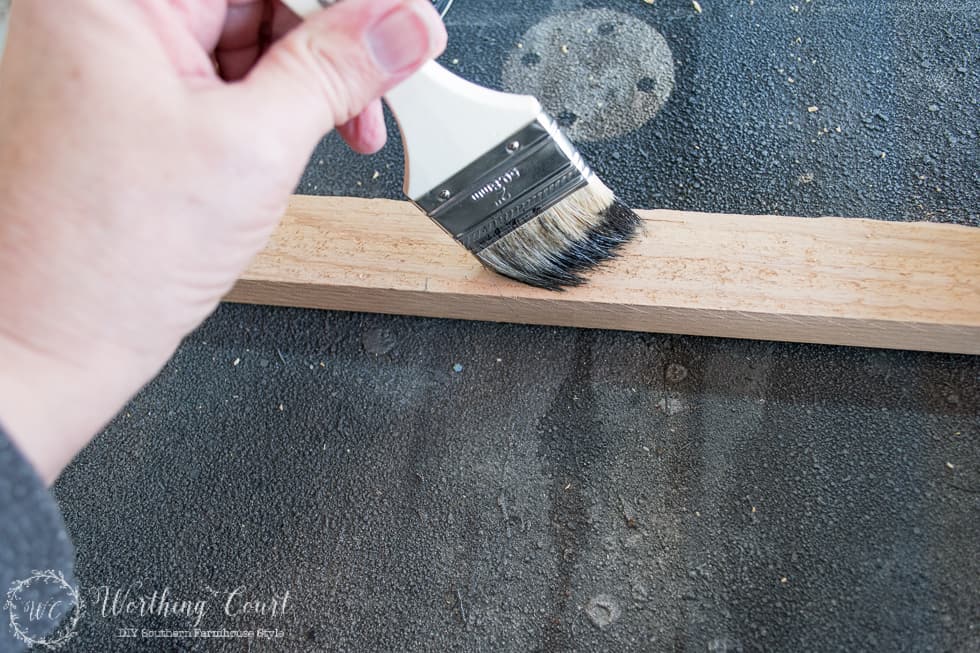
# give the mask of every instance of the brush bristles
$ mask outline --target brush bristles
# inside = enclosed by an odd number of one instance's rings
[[[590,175],[588,184],[543,213],[476,254],[482,263],[499,273],[527,284],[553,290],[580,285],[585,281],[584,273],[614,256],[619,248],[633,236],[640,221],[636,214],[618,200],[610,189],[595,175]]]

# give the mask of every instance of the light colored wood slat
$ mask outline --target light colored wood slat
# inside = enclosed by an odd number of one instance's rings
[[[640,211],[646,232],[584,287],[556,293],[525,286],[490,273],[412,206],[400,201],[296,196],[266,249],[258,255],[226,300],[238,302],[508,322],[980,354],[980,229],[920,222],[900,223],[858,219],[707,214],[665,210]]]

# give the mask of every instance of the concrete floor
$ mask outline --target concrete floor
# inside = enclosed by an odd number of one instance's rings
[[[209,600],[201,627],[280,629],[283,637],[270,643],[192,639],[132,640],[116,638],[117,627],[185,628],[193,621],[181,616],[113,615],[93,600],[71,650],[363,650],[980,651],[980,358],[237,306],[224,306],[185,343],[169,366],[69,468],[54,488],[78,549],[78,574],[97,599],[101,587]],[[583,23],[583,9],[622,12],[593,26],[611,45],[593,52],[601,65],[563,84],[599,76],[595,92],[621,113],[623,102],[652,118],[632,132],[601,124],[601,114],[573,102],[551,108],[579,137],[592,165],[634,206],[978,223],[977,106],[980,4],[973,2],[864,3],[852,2],[748,3],[690,2],[530,2],[503,6],[459,0],[449,19],[452,41],[444,61],[472,79],[500,87],[507,66],[560,66],[562,54],[590,67],[560,25]],[[330,137],[315,155],[299,189],[303,192],[397,197],[402,152],[396,142],[374,157],[353,157]],[[259,601],[291,593],[285,614],[223,617],[214,594],[240,586]],[[627,57],[634,19],[659,30],[674,62]],[[567,22],[527,30],[568,9]],[[511,67],[508,85],[534,79]],[[558,104],[567,89],[542,88]]]

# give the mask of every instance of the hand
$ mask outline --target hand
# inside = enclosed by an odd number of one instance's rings
[[[167,360],[183,337],[212,311],[273,230],[317,140],[336,125],[355,150],[372,152],[385,142],[378,97],[442,50],[447,36],[438,16],[427,0],[346,0],[301,23],[278,3],[241,0],[137,0],[112,3],[90,0],[61,3],[36,0],[14,4],[6,52],[0,65],[0,422],[46,481],[52,481],[71,458]]]

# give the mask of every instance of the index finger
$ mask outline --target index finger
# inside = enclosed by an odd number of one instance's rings
[[[228,7],[224,26],[215,51],[215,56],[222,77],[229,81],[240,79],[252,68],[269,45],[301,22],[299,18],[278,0],[228,0]]]

